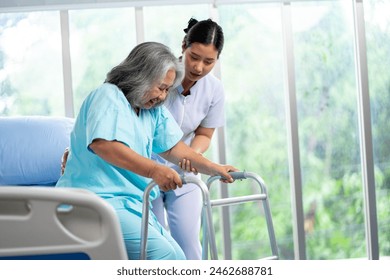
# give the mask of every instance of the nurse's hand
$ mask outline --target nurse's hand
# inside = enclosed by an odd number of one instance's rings
[[[162,191],[167,191],[176,189],[178,187],[182,187],[182,182],[180,177],[178,173],[174,170],[166,166],[160,164],[156,164],[151,172],[151,177],[153,180],[159,187]]]
[[[184,158],[183,160],[178,163],[178,165],[183,171],[195,173],[193,174],[197,175],[198,173],[198,172],[196,168],[192,167],[191,162],[190,160]]]

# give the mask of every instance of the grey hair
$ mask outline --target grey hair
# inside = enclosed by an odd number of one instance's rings
[[[126,59],[116,66],[107,74],[105,82],[114,84],[119,87],[133,108],[134,107],[141,107],[143,98],[154,86],[164,78],[168,71],[172,69],[175,70],[176,76],[172,88],[176,88],[181,82],[184,75],[184,68],[179,59],[174,56],[169,48],[161,43],[153,42],[146,42],[138,45],[132,50]]]

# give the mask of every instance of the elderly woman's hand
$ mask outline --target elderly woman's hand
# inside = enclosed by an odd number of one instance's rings
[[[69,152],[69,148],[66,148],[62,157],[61,162],[61,175],[63,175],[65,170],[66,164],[68,158]]]
[[[239,171],[238,169],[233,166],[229,165],[224,165],[216,164],[216,166],[213,171],[214,174],[210,175],[213,176],[221,176],[220,182],[221,181],[225,183],[231,183],[235,181],[229,173],[230,172]]]
[[[159,164],[156,163],[154,167],[151,172],[150,176],[153,180],[159,187],[162,191],[167,191],[176,189],[178,187],[182,187],[182,182],[180,177],[178,173],[174,170],[166,166]]]

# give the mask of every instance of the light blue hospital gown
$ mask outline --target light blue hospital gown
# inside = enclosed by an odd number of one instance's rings
[[[141,219],[143,193],[146,186],[151,180],[124,169],[119,168],[108,163],[91,151],[88,147],[94,139],[116,140],[123,143],[139,154],[150,159],[152,152],[159,153],[169,150],[182,138],[182,132],[169,112],[164,107],[160,107],[147,110],[140,110],[139,117],[134,111],[120,89],[113,84],[105,83],[90,94],[83,103],[71,134],[70,152],[64,174],[56,184],[60,187],[71,187],[89,189],[105,199],[115,208],[119,218],[129,258],[134,259],[139,259]],[[161,226],[152,213],[151,215],[148,242],[148,259],[185,259],[183,252],[170,235]],[[151,199],[155,199],[160,193],[157,186],[151,193]]]

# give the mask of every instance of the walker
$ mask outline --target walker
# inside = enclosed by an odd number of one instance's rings
[[[248,202],[261,201],[264,209],[264,215],[266,220],[272,256],[263,259],[278,259],[278,250],[274,230],[266,187],[261,177],[255,173],[249,172],[233,172],[229,173],[233,178],[235,180],[249,179],[253,179],[259,185],[261,193],[259,194],[250,195],[211,200],[209,205],[212,207],[221,206],[225,206],[244,203]],[[203,226],[203,249],[202,247],[203,254],[202,259],[208,259],[208,243],[212,244],[211,249],[211,259],[217,259],[213,257],[217,255],[217,251],[213,252],[213,248],[215,243],[215,234],[211,235],[208,234],[208,228],[211,222],[206,222]],[[222,178],[220,176],[212,176],[207,181],[207,186],[209,190],[211,185],[215,181]],[[210,215],[207,211],[205,214]]]
[[[266,188],[266,187],[261,177],[254,173],[248,172],[232,172],[228,173],[233,177],[234,180],[239,180],[251,178],[259,184],[261,192],[260,194],[227,198],[222,199],[210,200],[209,190],[212,183],[216,180],[221,179],[221,176],[214,176],[209,178],[206,185],[202,180],[196,177],[192,177],[181,176],[182,184],[193,183],[201,189],[203,206],[202,213],[203,238],[202,251],[202,257],[204,260],[208,259],[208,250],[210,247],[210,257],[213,261],[218,259],[215,237],[215,233],[212,218],[212,207],[217,206],[225,206],[260,200],[263,202],[264,214],[266,219],[272,254],[273,255],[265,259],[278,259],[278,252],[271,214]],[[153,180],[145,189],[143,197],[143,203],[141,227],[140,258],[142,260],[147,260],[147,242],[149,217],[150,193],[155,186],[156,188],[156,184]]]
[[[200,179],[196,177],[192,177],[180,176],[183,184],[189,183],[193,183],[201,189],[203,202],[203,207],[202,211],[203,215],[203,221],[208,228],[204,230],[210,238],[210,255],[212,259],[217,259],[217,251],[215,241],[215,235],[213,226],[209,192],[207,187],[205,183]],[[147,256],[147,245],[148,227],[149,217],[150,193],[155,186],[156,188],[156,183],[153,181],[149,183],[144,192],[143,199],[144,202],[142,212],[141,231],[140,260],[146,260]]]

